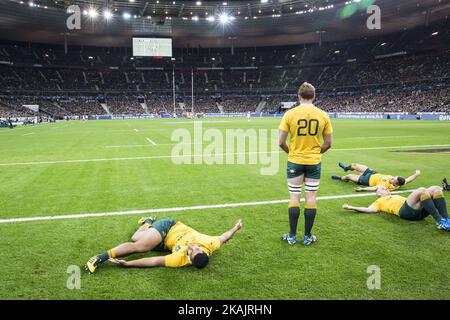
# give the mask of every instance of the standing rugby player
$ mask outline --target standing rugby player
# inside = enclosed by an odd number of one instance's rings
[[[316,107],[312,104],[315,98],[315,87],[306,82],[300,86],[298,94],[300,102],[299,106],[287,111],[283,117],[279,127],[280,132],[279,139],[279,146],[288,154],[287,171],[287,179],[290,198],[288,211],[289,215],[290,232],[282,236],[282,239],[292,245],[296,243],[297,225],[300,213],[300,200],[303,184],[305,187],[305,207],[304,211],[305,219],[305,228],[302,244],[309,245],[318,240],[312,233],[311,234],[317,211],[316,196],[319,186],[321,173],[321,155],[331,148],[333,137],[333,131],[330,119],[327,113]],[[288,135],[290,135],[290,143],[288,147],[286,142]]]

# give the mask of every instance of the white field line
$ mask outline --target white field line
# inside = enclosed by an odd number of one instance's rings
[[[450,144],[443,144],[439,145],[423,145],[403,146],[395,146],[375,147],[367,147],[355,148],[335,149],[331,149],[329,150],[338,151],[343,151],[362,150],[374,150],[393,149],[401,149],[416,148],[435,147],[450,147]]]
[[[203,121],[197,120],[199,121],[172,121],[164,123],[166,124],[186,124],[203,123],[228,123],[232,121],[217,120],[219,121],[209,120]]]
[[[26,136],[36,134],[33,132],[29,133],[23,134],[20,136]]]
[[[334,139],[338,140],[361,140],[372,139],[376,140],[389,139],[408,138],[412,138],[418,137],[420,136],[369,136],[367,137],[355,137],[337,138]]]
[[[428,147],[446,147],[450,146],[450,144],[444,144],[440,145],[426,145],[404,146],[396,146],[374,147],[368,147],[346,148],[342,149],[338,148],[333,148],[329,150],[331,151],[340,151],[363,150],[369,150],[394,149]],[[146,145],[140,144],[132,144],[130,145],[120,145],[102,146],[102,148],[124,148],[143,147],[147,147],[152,145],[144,144]],[[172,146],[181,144],[182,145],[196,145],[203,144],[207,145],[207,143],[199,142],[201,143],[176,143],[154,144],[157,146]]]
[[[156,146],[157,144],[152,140],[150,138],[146,138],[146,140],[150,142],[152,145]]]
[[[193,154],[191,155],[183,155],[179,156],[165,155],[150,156],[130,157],[107,158],[87,159],[61,160],[51,161],[18,162],[16,163],[0,163],[0,167],[15,166],[37,165],[50,164],[78,163],[100,162],[109,161],[118,161],[141,160],[155,159],[178,158],[184,158],[203,157],[203,154]],[[395,149],[417,148],[428,147],[450,147],[450,144],[443,144],[441,145],[425,145],[407,146],[385,147],[354,148],[342,149],[332,149],[330,150],[337,151],[370,150]],[[247,152],[225,153],[218,153],[214,155],[218,156],[236,155],[259,154],[267,154],[272,152],[268,151],[263,153],[261,152]],[[278,151],[275,153],[279,153],[282,151]]]
[[[119,216],[122,215],[147,214],[170,212],[185,211],[210,209],[227,208],[250,206],[256,206],[272,204],[287,203],[289,199],[283,199],[281,200],[273,200],[249,202],[233,203],[220,204],[204,205],[184,207],[149,209],[140,210],[120,211],[113,212],[93,213],[72,214],[51,216],[39,216],[20,218],[0,219],[0,224],[7,223],[11,223],[35,221],[42,221],[66,219],[77,219],[91,217]],[[352,193],[354,194],[327,196],[316,197],[318,201],[325,200],[329,200],[353,198],[376,196],[376,193]],[[411,192],[414,190],[403,190],[391,192],[394,194]],[[304,202],[303,198],[300,202]]]
[[[206,144],[204,143],[167,143],[165,144],[157,144],[153,145],[145,144],[140,144],[122,145],[103,146],[101,147],[103,148],[123,148],[142,147],[163,146],[185,145],[195,145]]]

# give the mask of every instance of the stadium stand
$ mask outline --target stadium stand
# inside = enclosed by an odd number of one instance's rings
[[[102,100],[112,114],[154,114],[173,113],[172,80],[172,67],[175,67],[176,104],[178,112],[191,111],[191,70],[193,70],[195,94],[194,111],[198,113],[239,112],[278,112],[282,101],[296,101],[295,92],[301,82],[307,81],[315,84],[319,94],[317,102],[324,110],[346,112],[358,111],[377,112],[450,112],[450,30],[444,23],[380,37],[366,38],[357,40],[298,46],[255,48],[237,48],[233,56],[228,49],[174,49],[175,60],[132,57],[128,48],[72,47],[67,54],[58,46],[6,42],[0,43],[0,113],[2,117],[15,116],[31,116],[36,115],[21,106],[28,103],[39,104],[41,114],[59,118],[69,115],[95,115],[108,113],[101,105]]]

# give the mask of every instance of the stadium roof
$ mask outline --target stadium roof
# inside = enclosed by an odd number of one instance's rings
[[[0,39],[49,43],[63,43],[65,34],[68,38],[69,44],[106,46],[131,46],[130,36],[173,37],[175,47],[229,47],[232,40],[237,47],[298,44],[317,42],[321,33],[323,41],[335,41],[390,33],[445,19],[450,15],[450,2],[443,0],[276,0],[231,1],[129,0],[114,1],[109,0],[1,0],[0,19]],[[366,26],[366,21],[369,15],[365,9],[373,3],[381,8],[381,30],[369,30]],[[66,21],[69,15],[66,11],[70,5],[79,5],[82,17],[80,30],[69,30],[66,26]],[[104,12],[109,11],[109,18],[105,19]]]

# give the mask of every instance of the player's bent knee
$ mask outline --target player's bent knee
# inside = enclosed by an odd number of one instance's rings
[[[430,186],[432,187],[428,188],[428,191],[429,193],[435,195],[433,194],[438,194],[442,192],[442,188],[438,186]]]

